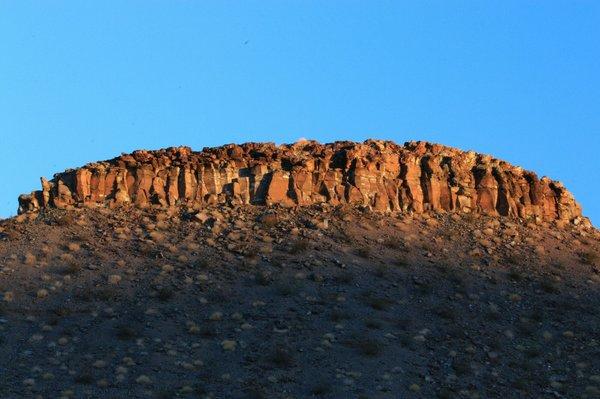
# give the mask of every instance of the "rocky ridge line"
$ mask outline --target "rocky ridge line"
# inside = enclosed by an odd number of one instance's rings
[[[328,144],[306,141],[278,146],[272,143],[250,143],[209,148],[196,153],[187,147],[170,148],[154,151],[141,150],[106,161],[97,162],[56,174],[51,181],[41,178],[42,190],[19,196],[19,214],[36,212],[46,207],[65,208],[76,206],[115,206],[130,204],[140,207],[154,206],[167,207],[180,205],[198,209],[204,206],[227,203],[240,204],[299,206],[319,203],[363,205],[377,211],[393,211],[420,213],[431,211],[451,211],[578,224],[588,220],[582,217],[581,208],[572,195],[562,184],[545,177],[540,179],[535,174],[490,156],[420,141],[406,143],[402,146],[389,141],[368,140],[363,143],[342,141]]]

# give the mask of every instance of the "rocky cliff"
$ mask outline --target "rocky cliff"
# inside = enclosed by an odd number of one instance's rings
[[[67,208],[74,206],[114,206],[133,204],[140,207],[184,205],[195,209],[218,203],[295,206],[319,203],[364,205],[378,211],[395,211],[421,213],[429,211],[462,212],[536,219],[543,221],[581,221],[581,208],[562,184],[544,177],[540,179],[535,174],[489,156],[424,142],[407,142],[403,146],[387,141],[368,140],[363,143],[337,142],[328,144],[306,141],[280,146],[270,143],[250,143],[209,148],[196,153],[187,147],[170,148],[156,151],[141,150],[106,161],[93,163],[55,175],[51,181],[42,178],[42,190],[19,197],[19,213],[35,212],[46,207]]]

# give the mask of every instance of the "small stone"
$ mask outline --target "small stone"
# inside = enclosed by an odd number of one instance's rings
[[[216,311],[211,314],[209,318],[210,321],[218,321],[222,320],[223,314],[220,312]]]
[[[54,379],[54,374],[49,372],[45,372],[47,373],[42,374],[42,379],[46,380],[50,380]]]
[[[145,385],[150,384],[152,383],[151,379],[147,376],[145,375],[141,375],[135,379],[136,383]]]
[[[98,379],[97,385],[98,387],[103,388],[108,387],[109,384],[107,380],[105,379],[100,379],[99,381]]]
[[[409,386],[409,390],[413,392],[420,392],[421,389],[419,385],[414,383]]]
[[[223,349],[227,351],[233,351],[235,350],[237,345],[236,341],[232,340],[223,340],[221,343]]]
[[[93,363],[93,367],[98,368],[102,368],[106,367],[106,362],[102,360],[97,360],[97,361]]]
[[[35,385],[35,380],[32,378],[28,378],[24,380],[23,381],[23,385],[28,386],[26,387],[31,387]]]
[[[48,290],[44,289],[39,289],[36,293],[37,298],[41,298],[39,299],[45,298],[47,297],[49,293]]]
[[[571,331],[564,331],[562,335],[566,338],[572,338],[576,335]]]
[[[111,284],[118,284],[122,279],[123,278],[119,275],[117,275],[113,274],[108,277],[108,282]]]

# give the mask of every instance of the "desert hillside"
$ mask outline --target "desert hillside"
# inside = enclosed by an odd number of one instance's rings
[[[52,180],[42,180],[42,190],[20,197],[20,216],[0,221],[0,398],[567,398],[599,398],[600,390],[600,232],[588,222],[572,195],[559,183],[487,156],[422,142],[400,145],[372,140],[361,144],[345,142],[323,145],[311,141],[283,146],[267,144],[234,145],[194,152],[187,148],[138,152],[57,174]]]

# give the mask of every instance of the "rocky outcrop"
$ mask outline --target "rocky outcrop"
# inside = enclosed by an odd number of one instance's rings
[[[319,203],[364,205],[378,211],[395,211],[421,213],[429,211],[462,212],[538,219],[544,221],[562,220],[578,222],[581,218],[581,208],[561,183],[545,178],[539,179],[535,174],[489,156],[424,142],[409,142],[401,146],[389,141],[368,140],[363,143],[339,142],[328,144],[306,141],[280,146],[270,143],[251,143],[210,148],[195,153],[188,147],[171,148],[155,151],[142,150],[107,161],[92,163],[80,168],[56,174],[51,181],[42,178],[42,190],[19,197],[19,213],[34,212],[47,207],[66,208],[74,206],[115,206],[133,204],[140,207],[155,206],[167,207],[181,205],[197,209],[209,204],[218,203],[297,206]]]

